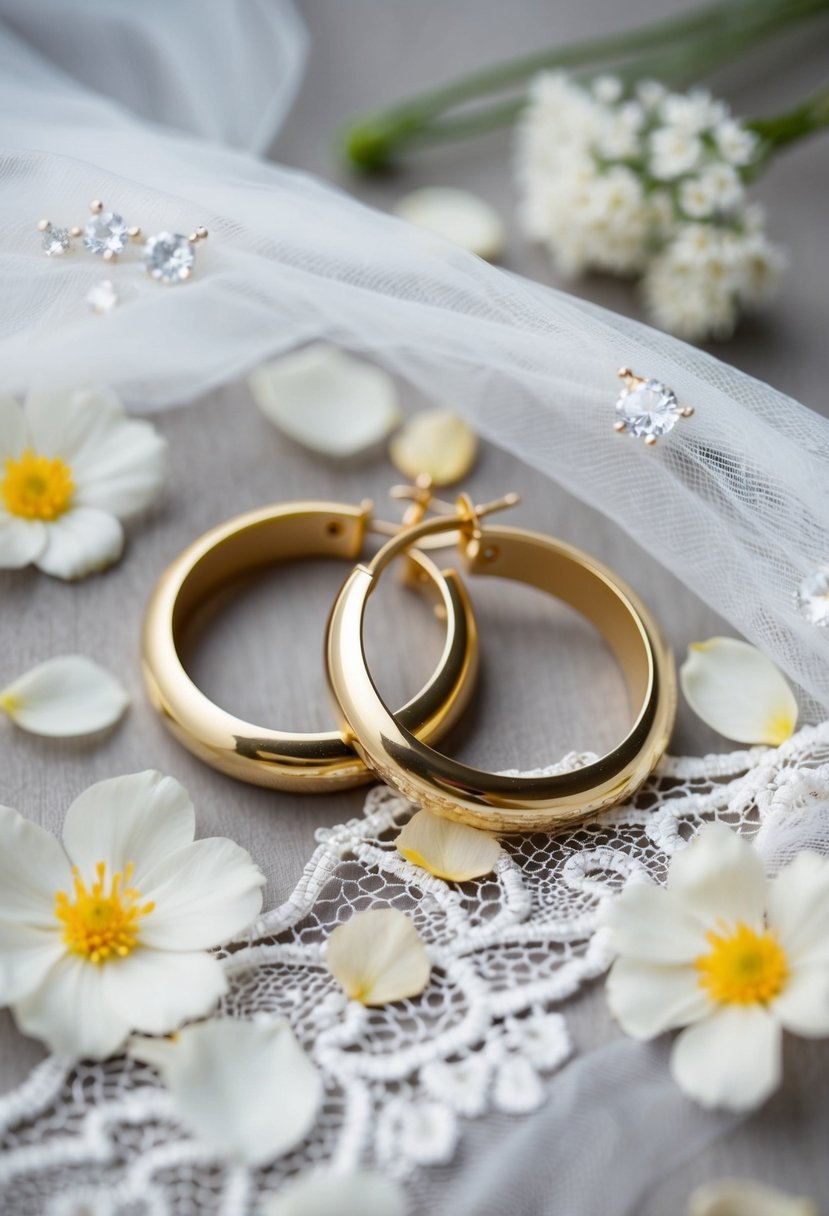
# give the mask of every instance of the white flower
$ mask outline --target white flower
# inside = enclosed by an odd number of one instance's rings
[[[741,167],[750,164],[757,156],[760,144],[757,135],[738,120],[727,118],[716,125],[713,134],[717,148],[724,159],[730,163]]]
[[[0,691],[0,708],[21,728],[40,735],[73,737],[96,732],[114,724],[123,714],[128,704],[127,694],[117,679],[95,662],[82,656],[68,655],[57,657],[40,664],[19,677]]]
[[[653,176],[659,180],[671,180],[693,171],[699,166],[703,155],[703,144],[696,135],[680,127],[666,126],[653,131],[650,136],[650,170]]]
[[[645,880],[632,881],[609,906],[606,915],[617,957],[607,980],[609,1007],[627,1033],[646,1040],[673,1028],[685,1027],[674,1043],[671,1061],[672,1074],[682,1089],[705,1106],[743,1110],[759,1105],[778,1087],[781,1077],[781,1041],[783,1028],[811,1038],[829,1035],[829,861],[804,851],[774,879],[767,880],[758,852],[721,823],[704,827],[691,843],[672,858],[666,889]]]
[[[743,743],[779,745],[791,736],[797,723],[798,707],[794,694],[780,671],[768,657],[749,643],[734,638],[716,637],[703,642],[691,644],[685,661],[680,670],[680,683],[687,702],[695,713],[711,727],[727,738]]]
[[[116,396],[105,389],[60,395],[30,395],[23,410],[12,398],[0,398],[0,567],[17,568],[33,563],[47,573],[65,579],[79,578],[106,567],[120,557],[125,539],[120,521],[144,509],[157,494],[163,481],[166,443],[149,423],[128,418]]]
[[[345,1175],[331,1173],[312,1175],[301,1178],[265,1204],[264,1210],[265,1216],[358,1216],[406,1216],[408,1207],[403,1193],[397,1185],[376,1174],[364,1171]]]
[[[195,813],[185,789],[174,779],[150,771],[100,782],[79,795],[66,814],[63,837],[66,854],[50,834],[7,807],[0,807],[0,1004],[11,1005],[20,1030],[44,1040],[55,1053],[101,1059],[118,1051],[132,1029],[148,1034],[168,1034],[187,1020],[206,1015],[226,989],[225,973],[217,960],[204,952],[247,928],[260,910],[264,878],[243,849],[224,837],[194,841]]]
[[[689,135],[698,135],[723,122],[728,117],[728,109],[724,103],[714,99],[706,89],[695,88],[685,93],[666,93],[662,102],[661,115],[665,125]]]
[[[158,1069],[183,1124],[201,1141],[221,1155],[259,1167],[291,1150],[304,1139],[315,1123],[323,1092],[322,1078],[297,1041],[286,1018],[248,1022],[227,1018],[218,1018],[186,1027],[171,1039],[132,1038],[128,1053]]]

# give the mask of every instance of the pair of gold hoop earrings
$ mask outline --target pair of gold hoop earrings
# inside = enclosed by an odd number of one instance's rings
[[[496,833],[557,830],[626,800],[651,773],[667,747],[676,711],[676,680],[673,659],[652,616],[633,591],[603,565],[580,550],[541,533],[483,523],[486,516],[515,502],[515,495],[478,508],[463,494],[454,508],[435,501],[426,483],[396,492],[413,500],[401,526],[375,519],[371,503],[292,502],[268,507],[237,517],[201,536],[161,576],[148,606],[143,631],[143,668],[151,700],[176,738],[203,761],[240,780],[277,789],[314,792],[347,788],[379,777],[414,802],[435,813]],[[478,659],[477,628],[464,583],[453,570],[439,570],[429,552],[457,542],[464,572],[516,580],[552,594],[585,616],[602,634],[622,668],[634,713],[633,727],[614,749],[587,767],[546,777],[506,776],[469,767],[433,749],[460,717],[472,694]],[[197,608],[242,575],[286,560],[325,556],[357,562],[343,584],[329,617],[324,654],[339,730],[322,733],[299,733],[263,728],[234,717],[209,700],[190,679],[179,656],[182,637]],[[388,565],[403,555],[411,583],[433,599],[446,623],[446,640],[436,671],[416,696],[395,713],[378,693],[367,663],[363,636],[366,604]],[[373,558],[360,562],[367,532],[389,537]]]

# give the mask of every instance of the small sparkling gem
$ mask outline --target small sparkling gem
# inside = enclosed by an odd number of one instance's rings
[[[190,277],[195,258],[195,251],[186,236],[162,231],[149,239],[145,245],[144,260],[147,273],[153,278],[170,283],[183,281]]]
[[[43,231],[42,242],[42,247],[47,256],[55,256],[60,255],[67,251],[70,247],[71,243],[69,231],[65,228],[58,228],[50,227]]]
[[[800,584],[796,593],[797,606],[802,616],[812,624],[823,627],[829,627],[829,567],[818,570],[805,578]]]
[[[659,381],[649,379],[623,390],[616,404],[617,417],[624,425],[625,431],[635,437],[661,437],[670,431],[681,416],[682,410],[673,391]]]
[[[102,256],[106,253],[116,255],[123,251],[129,240],[128,228],[121,216],[113,212],[102,212],[93,217],[86,225],[84,231],[84,246],[95,255]]]
[[[117,305],[119,298],[115,290],[114,285],[110,280],[105,280],[92,287],[85,297],[85,301],[93,313],[101,314],[109,312]]]

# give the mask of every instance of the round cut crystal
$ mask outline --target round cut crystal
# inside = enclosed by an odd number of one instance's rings
[[[823,627],[829,626],[829,568],[822,568],[807,576],[800,584],[797,590],[796,597],[798,609],[803,617],[812,624]]]
[[[144,260],[147,273],[153,278],[170,283],[182,282],[190,277],[195,258],[194,248],[186,236],[162,231],[149,239],[146,243],[144,251]]]
[[[71,244],[69,232],[66,228],[58,228],[50,227],[44,230],[42,238],[42,247],[47,256],[57,256],[62,254],[69,249]]]
[[[624,424],[625,431],[635,437],[661,437],[670,431],[681,416],[681,408],[673,391],[658,380],[648,379],[622,391],[616,405],[617,418]]]
[[[127,225],[121,216],[113,212],[102,212],[93,217],[86,225],[84,231],[84,245],[91,253],[101,256],[107,253],[114,255],[121,253],[129,241],[129,235]]]

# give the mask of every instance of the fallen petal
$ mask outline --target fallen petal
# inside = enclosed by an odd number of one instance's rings
[[[778,745],[790,737],[797,723],[798,707],[791,689],[773,662],[754,646],[738,639],[717,637],[690,646],[688,656],[680,671],[680,682],[688,704],[701,719],[725,737],[742,743]]]
[[[406,824],[395,842],[398,850],[406,859],[437,877],[454,882],[463,882],[490,874],[502,852],[499,842],[486,832],[436,816],[420,809]]]
[[[436,486],[450,485],[463,479],[473,466],[476,457],[478,442],[475,434],[464,420],[450,410],[435,408],[414,414],[391,441],[389,448],[391,459],[400,472],[413,480],[426,473]]]
[[[327,942],[326,959],[329,970],[350,998],[368,1006],[379,1006],[419,995],[429,983],[431,964],[424,944],[411,920],[402,912],[392,908],[358,912],[332,932]]]
[[[487,260],[495,259],[503,250],[504,236],[503,224],[497,211],[482,198],[468,191],[450,187],[427,187],[412,192],[400,198],[394,208],[395,213],[401,218],[438,235]]]
[[[79,655],[67,655],[50,659],[27,672],[0,692],[0,706],[18,726],[33,733],[54,737],[72,737],[96,732],[112,725],[122,716],[129,702],[126,692],[116,678],[94,661]]]
[[[333,1212],[340,1216],[405,1216],[407,1206],[403,1192],[396,1185],[380,1176],[366,1171],[347,1175],[325,1174],[302,1178],[287,1191],[273,1198],[265,1207],[265,1216],[332,1216]]]
[[[810,1198],[793,1196],[751,1180],[737,1179],[722,1179],[695,1189],[689,1197],[688,1216],[819,1216],[817,1205]]]

